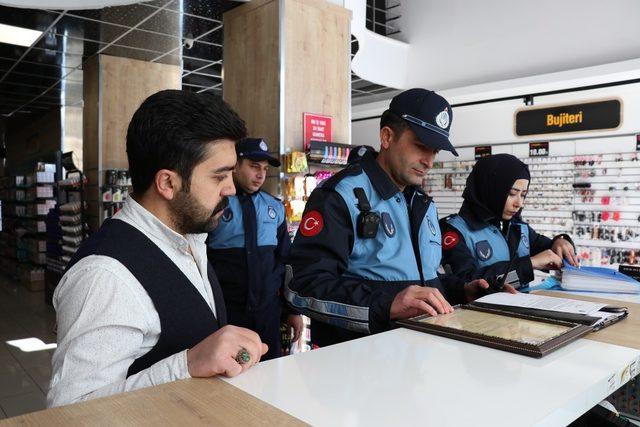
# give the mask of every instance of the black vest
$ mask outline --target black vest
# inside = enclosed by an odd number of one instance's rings
[[[226,312],[221,290],[213,270],[208,263],[208,278],[212,288],[217,315],[217,319],[204,299],[190,281],[169,257],[139,230],[123,221],[111,219],[106,221],[76,252],[66,268],[67,271],[82,258],[92,255],[101,255],[113,258],[125,266],[140,283],[149,295],[159,316],[161,330],[158,342],[149,352],[134,361],[127,371],[127,378],[176,353],[192,347],[226,324]]]

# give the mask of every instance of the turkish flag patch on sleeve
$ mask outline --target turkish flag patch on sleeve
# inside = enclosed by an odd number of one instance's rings
[[[457,245],[460,240],[459,234],[454,231],[448,231],[446,232],[445,232],[442,238],[442,242],[443,248],[444,250],[448,250],[453,248]]]
[[[302,235],[306,237],[312,237],[316,235],[322,231],[324,224],[323,218],[320,212],[314,210],[305,214],[302,219],[300,223],[299,230]]]

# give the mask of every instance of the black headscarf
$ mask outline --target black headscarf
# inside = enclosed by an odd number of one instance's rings
[[[467,179],[463,196],[464,200],[463,207],[471,211],[480,220],[488,222],[493,220],[501,221],[505,203],[511,188],[516,180],[521,179],[531,180],[528,166],[511,154],[497,154],[482,158],[477,161]]]

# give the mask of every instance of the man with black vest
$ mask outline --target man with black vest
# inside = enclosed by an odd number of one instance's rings
[[[132,390],[190,377],[235,376],[258,362],[268,348],[252,330],[226,325],[226,314],[220,286],[207,260],[205,241],[208,232],[215,228],[227,204],[227,197],[236,194],[231,173],[236,163],[235,142],[246,135],[244,123],[218,96],[166,90],[148,97],[135,113],[129,125],[126,144],[133,191],[121,211],[105,223],[75,254],[57,288],[53,298],[58,324],[58,346],[52,361],[53,369],[48,398],[48,406],[56,406]]]

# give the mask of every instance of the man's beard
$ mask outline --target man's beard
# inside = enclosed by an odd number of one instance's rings
[[[218,226],[219,218],[215,218],[215,215],[224,210],[228,205],[228,198],[224,197],[217,205],[212,212],[200,204],[191,193],[180,190],[174,199],[169,205],[171,211],[172,219],[177,231],[181,234],[194,234],[207,233],[213,230]]]

